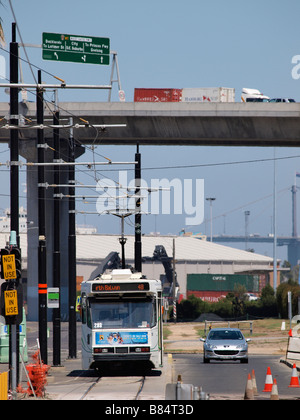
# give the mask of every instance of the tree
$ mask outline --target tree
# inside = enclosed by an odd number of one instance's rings
[[[270,306],[275,304],[276,302],[275,294],[274,290],[271,285],[268,284],[262,289],[261,294],[261,301],[264,306]]]
[[[288,302],[287,304],[288,299],[289,298],[287,298],[289,290],[292,294],[292,311],[293,315],[298,313],[298,297],[300,294],[300,285],[295,282],[291,280],[288,281],[288,282],[280,284],[277,289],[276,294],[276,295],[278,310],[282,318],[287,318],[288,316]]]

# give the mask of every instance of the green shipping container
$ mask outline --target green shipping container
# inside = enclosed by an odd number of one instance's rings
[[[0,363],[9,363],[9,326],[5,324],[5,319],[1,315],[0,320]],[[26,317],[25,310],[23,307],[23,320],[19,327],[19,349],[25,363],[28,361],[28,356],[26,328]],[[20,361],[21,363],[21,358]]]
[[[240,275],[236,274],[232,275],[228,274],[187,274],[187,291],[219,291],[230,292],[234,290],[236,284],[240,284],[246,288],[247,292],[259,292],[259,276],[255,275]]]

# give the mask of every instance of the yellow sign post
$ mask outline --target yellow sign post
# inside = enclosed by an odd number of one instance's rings
[[[5,315],[8,316],[14,316],[18,315],[18,305],[17,290],[7,290],[9,291],[4,291],[5,309]]]
[[[7,255],[2,255],[2,262],[3,272],[3,276],[5,280],[16,279],[17,277],[15,259],[15,255],[13,254],[9,254]]]

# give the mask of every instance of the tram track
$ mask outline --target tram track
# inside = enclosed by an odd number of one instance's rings
[[[138,400],[141,393],[142,393],[146,379],[146,376],[143,376],[141,380],[141,384],[139,389],[134,399],[134,400]]]
[[[84,400],[85,398],[92,389],[96,386],[99,381],[100,381],[101,377],[97,378],[95,382],[91,385],[90,386],[85,392],[79,400]]]
[[[136,377],[135,376],[131,377],[118,376],[106,377],[100,376],[92,383],[78,399],[81,400],[107,400],[116,398],[120,400],[138,400],[141,398],[146,380],[146,376]]]

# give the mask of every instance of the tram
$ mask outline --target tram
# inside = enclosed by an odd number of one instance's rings
[[[83,370],[94,369],[98,370],[104,367],[113,367],[133,363],[135,367],[140,365],[147,368],[159,368],[163,365],[162,312],[162,289],[160,280],[150,280],[144,278],[141,273],[133,273],[128,269],[118,269],[90,280],[81,283],[82,354],[82,366]]]

